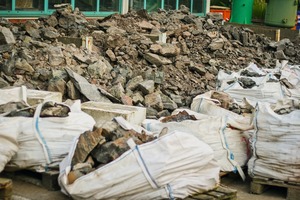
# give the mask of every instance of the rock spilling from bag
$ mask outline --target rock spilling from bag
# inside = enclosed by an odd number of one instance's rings
[[[154,118],[167,115],[178,107],[189,106],[195,96],[216,88],[216,75],[220,69],[225,70],[236,71],[252,62],[260,66],[269,67],[275,66],[275,59],[285,59],[293,63],[299,63],[299,45],[286,39],[275,43],[264,36],[256,34],[249,29],[236,27],[229,25],[221,26],[222,20],[219,16],[208,14],[206,18],[194,16],[184,6],[178,11],[169,11],[159,10],[150,14],[142,10],[123,15],[115,14],[100,20],[87,20],[77,8],[73,12],[69,7],[59,9],[49,17],[28,21],[23,24],[11,24],[3,18],[0,22],[0,87],[25,85],[31,89],[38,89],[61,92],[65,98],[86,100],[107,101],[129,105],[147,106],[147,115]],[[81,47],[81,40],[74,42],[76,38],[87,37],[92,36],[94,46],[91,51]],[[160,33],[166,33],[166,43],[156,42]],[[245,87],[251,87],[254,83],[248,80],[241,80]]]
[[[156,138],[145,133],[138,133],[133,130],[126,131],[119,126],[117,126],[114,130],[108,131],[106,129],[98,128],[93,131],[88,131],[80,135],[72,161],[72,171],[68,175],[69,183],[71,184],[80,177],[105,165],[121,156],[125,152],[130,149],[127,143],[128,138],[133,138],[134,142],[139,145],[153,140]]]

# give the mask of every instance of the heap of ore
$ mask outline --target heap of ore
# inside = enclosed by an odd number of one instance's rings
[[[276,60],[289,60],[290,64],[299,63],[300,46],[287,39],[275,42],[264,36],[256,34],[248,28],[238,27],[230,25],[222,25],[222,19],[219,15],[208,14],[205,18],[192,15],[184,5],[180,10],[160,10],[149,14],[143,10],[130,12],[124,15],[115,14],[103,19],[87,20],[83,14],[77,9],[73,11],[68,7],[59,9],[50,16],[36,20],[31,20],[21,24],[12,24],[4,19],[0,19],[0,88],[15,86],[26,85],[28,88],[61,92],[65,99],[74,99],[104,101],[147,107],[147,116],[156,117],[165,116],[178,107],[188,107],[195,96],[216,88],[216,76],[219,70],[235,71],[245,67],[252,61],[260,67],[273,67]],[[73,43],[67,44],[70,39],[86,37],[93,36],[93,46],[92,51]],[[157,42],[160,33],[165,33],[167,37],[166,43]]]

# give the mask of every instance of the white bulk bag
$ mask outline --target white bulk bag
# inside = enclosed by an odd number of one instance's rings
[[[170,132],[175,130],[188,132],[207,144],[212,148],[214,152],[214,156],[218,163],[222,171],[228,172],[233,171],[238,171],[243,179],[245,176],[240,166],[245,166],[247,162],[250,157],[250,151],[248,148],[248,136],[243,133],[242,126],[229,118],[223,117],[211,116],[203,115],[198,113],[194,113],[193,111],[186,110],[190,115],[194,115],[198,120],[186,120],[179,122],[171,122],[163,123],[158,120],[152,120],[148,119],[144,120],[143,125],[147,130],[155,133],[159,133],[163,128],[167,127]],[[175,114],[182,111],[180,108],[174,111]]]
[[[82,133],[88,130],[92,130],[95,123],[94,119],[87,114],[81,111],[80,105],[80,101],[76,101],[71,107],[67,117],[53,117],[39,118],[43,104],[39,104],[35,112],[34,117],[3,117],[7,121],[15,121],[19,122],[14,125],[15,129],[12,129],[11,134],[18,135],[17,140],[19,148],[18,152],[13,157],[7,165],[8,167],[20,169],[25,168],[33,168],[37,169],[42,166],[43,167],[51,165],[56,165],[67,155],[74,138],[78,136]]]
[[[245,98],[255,102],[260,101],[274,103],[278,100],[283,99],[285,95],[285,90],[279,81],[274,75],[275,70],[259,69],[254,63],[250,63],[246,70],[260,74],[263,77],[247,77],[253,80],[256,84],[256,86],[249,88],[243,88],[239,83],[238,79],[242,77],[246,77],[241,75],[242,70],[236,73],[228,74],[224,71],[220,70],[217,78],[219,87],[217,89],[218,91],[222,91],[227,93],[233,98],[240,103]],[[273,81],[276,80],[276,82]]]
[[[213,158],[213,151],[209,146],[190,134],[178,131],[174,131],[163,136],[153,141],[140,145],[136,146],[131,139],[128,143],[131,149],[127,151],[118,158],[102,167],[79,178],[73,184],[68,184],[68,174],[71,169],[71,162],[78,140],[74,143],[69,155],[63,161],[60,165],[59,183],[64,193],[69,195],[76,199],[117,199],[128,200],[180,198],[182,199],[192,194],[212,189],[219,184],[219,168]]]
[[[0,117],[0,167],[0,172],[3,171],[3,170],[5,166],[15,154],[18,150],[18,144],[17,139],[19,132],[19,127],[20,119],[15,119],[17,118],[12,119],[10,118]]]
[[[0,105],[5,104],[11,102],[27,102],[27,90],[25,86],[21,86],[23,87],[19,87],[4,89],[0,89],[0,97],[1,95],[0,101]]]
[[[252,117],[250,114],[246,115],[240,115],[238,114],[223,108],[218,105],[222,104],[218,101],[219,100],[213,99],[211,97],[214,91],[210,91],[203,94],[196,96],[193,100],[191,106],[191,110],[196,112],[199,113],[211,116],[218,116],[223,117],[225,116],[230,118],[239,123],[245,128],[247,125],[249,130],[253,129],[252,122],[251,123]]]
[[[252,141],[253,156],[248,163],[248,172],[251,177],[260,176],[277,179],[285,181],[300,182],[300,156],[299,152],[300,136],[300,110],[296,110],[288,114],[280,115],[274,112],[269,104],[265,103],[258,103],[256,109],[256,114],[254,119],[255,125],[255,130]]]
[[[18,146],[17,139],[19,131],[19,127],[18,125],[20,121],[20,119],[18,119],[14,118],[14,119],[2,117],[2,115],[0,115],[0,153],[1,151],[0,158],[0,173],[4,168],[7,163],[11,158],[17,151],[18,150]],[[11,102],[22,102],[20,101],[26,102],[27,99],[26,94],[26,87],[18,87],[16,88],[0,89],[0,105],[5,104]]]
[[[299,65],[297,66],[290,66],[287,61],[283,61],[282,63],[277,63],[278,67],[280,70],[281,74],[280,78],[281,80],[285,79],[294,87],[292,88],[285,88],[285,93],[287,97],[296,98],[296,99],[300,99],[300,70]]]

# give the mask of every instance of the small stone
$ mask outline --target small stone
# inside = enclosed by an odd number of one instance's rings
[[[154,92],[155,88],[154,81],[152,80],[148,80],[144,81],[138,84],[138,88],[142,91],[142,93],[146,95],[151,93]]]
[[[152,44],[150,47],[150,51],[156,54],[158,54],[162,48],[162,46],[158,44]]]
[[[0,88],[4,88],[10,86],[10,84],[2,78],[0,76]]]
[[[121,99],[122,96],[125,95],[125,91],[121,83],[118,83],[118,84],[109,89],[109,91],[107,91],[115,97],[119,99]]]
[[[194,66],[190,66],[188,67],[190,71],[195,72],[202,76],[204,76],[206,72],[205,68],[204,67]]]
[[[106,132],[105,130],[101,128],[98,128],[94,131],[87,131],[80,135],[76,147],[73,158],[72,159],[72,165],[74,165],[78,163],[82,163],[86,161],[87,158],[90,153],[98,144],[102,144],[106,141],[104,136],[103,136]]]
[[[192,34],[189,32],[188,31],[184,31],[182,34],[183,37],[185,38],[189,38]]]
[[[156,119],[157,117],[156,118],[158,111],[157,110],[151,107],[147,107],[146,110],[146,118],[149,119]]]
[[[24,59],[20,59],[20,58],[16,60],[15,67],[17,69],[23,70],[27,72],[32,73],[35,71],[31,65]]]
[[[172,62],[172,61],[164,57],[160,56],[156,54],[150,53],[146,53],[145,55],[144,53],[144,58],[149,62],[152,64],[155,64],[157,66],[165,65],[167,64],[171,64]]]
[[[163,106],[162,99],[160,94],[156,92],[157,93],[152,93],[145,96],[145,100],[144,102],[146,107],[151,107],[157,110],[158,111],[159,111],[163,110]]]
[[[92,34],[91,34],[95,41],[100,41],[104,39],[104,37],[105,33],[103,31],[97,30],[98,31],[93,31]]]
[[[102,78],[106,75],[104,74],[109,74],[112,69],[113,68],[109,65],[106,65],[105,63],[100,60],[98,60],[98,61],[92,64],[91,64],[87,67],[88,73],[89,73],[91,77],[96,78]]]
[[[150,29],[155,28],[153,27],[155,26],[150,23],[146,21],[143,21],[136,24],[141,28],[144,29],[152,30]]]
[[[58,66],[62,64],[65,60],[64,56],[60,47],[55,47],[53,46],[48,49],[49,57],[49,64],[52,66]]]
[[[132,96],[132,100],[134,105],[137,105],[144,102],[144,97],[138,92],[134,93]]]
[[[67,94],[69,98],[73,100],[80,99],[80,93],[76,88],[72,82],[73,81],[68,81],[66,85],[67,87]]]
[[[109,49],[106,51],[106,55],[110,58],[110,60],[114,62],[115,60],[116,62],[116,57],[113,51]]]
[[[163,108],[166,109],[170,110],[174,110],[178,108],[177,104],[169,97],[167,95],[161,94],[161,96],[163,104]]]
[[[181,107],[183,105],[182,101],[182,97],[178,95],[171,94],[170,96],[172,100],[176,103],[178,107]]]
[[[159,51],[162,56],[169,57],[173,57],[179,54],[180,53],[180,49],[176,46],[171,44],[166,43],[168,44],[162,44],[161,47],[162,47]]]
[[[52,15],[46,20],[46,21],[49,26],[54,27],[58,25],[58,21],[56,17]]]
[[[40,33],[41,35],[41,30],[39,28],[41,27],[33,20],[29,20],[25,22],[25,29],[26,31],[31,37],[36,38],[41,38]]]
[[[224,40],[220,38],[219,38],[212,40],[211,44],[207,47],[214,51],[217,50],[222,49],[224,45]]]
[[[121,102],[125,105],[132,106],[133,105],[133,101],[132,98],[126,95],[122,95],[124,96],[121,96]]]
[[[137,76],[135,77],[134,77],[127,82],[126,87],[127,88],[133,91],[138,87],[139,83],[143,82],[144,81],[142,76]]]
[[[0,45],[11,44],[12,44],[16,43],[13,33],[10,31],[11,30],[5,27],[1,27],[0,25]]]
[[[47,90],[50,91],[59,92],[63,95],[65,94],[66,88],[66,83],[63,79],[56,77],[53,78],[49,81]]]
[[[276,51],[274,54],[276,58],[276,59],[281,60],[287,60],[288,59],[282,50],[278,50],[280,51]]]
[[[51,27],[43,29],[43,33],[45,38],[48,39],[54,39],[59,37],[60,35],[61,34],[57,33],[56,29],[55,29]]]

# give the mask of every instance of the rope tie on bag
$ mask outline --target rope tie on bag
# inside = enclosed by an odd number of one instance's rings
[[[132,138],[131,138],[126,142],[133,151],[134,155],[137,160],[137,161],[143,172],[143,173],[150,184],[154,189],[158,189],[159,187],[155,180],[151,174],[146,164],[144,159],[143,158],[139,149],[138,145],[136,145],[136,144]]]

